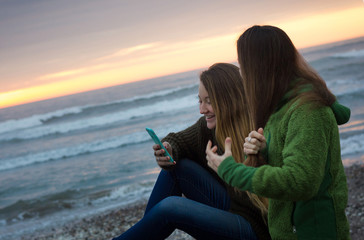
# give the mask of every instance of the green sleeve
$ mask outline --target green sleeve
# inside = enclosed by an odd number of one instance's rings
[[[318,191],[324,176],[327,157],[330,139],[329,140],[330,132],[336,124],[333,115],[329,108],[323,107],[312,109],[307,106],[301,106],[294,110],[293,113],[285,115],[285,119],[282,119],[284,128],[280,125],[275,126],[281,129],[281,133],[276,133],[279,137],[274,139],[274,141],[280,141],[280,145],[271,143],[269,150],[269,158],[281,158],[283,163],[281,166],[272,166],[266,165],[259,168],[254,175],[251,183],[256,194],[270,198],[293,201],[300,200],[306,200],[315,196]]]
[[[252,187],[252,178],[254,174],[257,169],[252,167],[245,166],[245,165],[240,163],[236,163],[233,157],[231,156],[229,157],[228,157],[222,162],[218,168],[218,175],[226,182],[230,185],[237,188],[242,191],[248,191],[253,192]]]

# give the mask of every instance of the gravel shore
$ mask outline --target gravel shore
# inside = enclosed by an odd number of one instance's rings
[[[111,239],[111,238],[119,235],[137,222],[143,215],[146,203],[144,202],[140,202],[122,209],[110,211],[106,213],[96,216],[83,219],[79,221],[55,228],[43,230],[42,232],[35,232],[31,235],[24,236],[20,239],[27,240],[75,240],[94,240]],[[346,211],[350,224],[351,236],[353,240],[363,239],[364,231],[364,165],[355,165],[345,168],[348,182],[349,192],[348,206]],[[181,231],[177,230],[167,240],[171,240],[194,239],[187,234]]]
[[[364,231],[364,165],[355,165],[345,169],[347,177],[349,193],[348,204],[346,211],[349,221],[350,225],[350,229],[352,240],[356,240],[363,239]]]

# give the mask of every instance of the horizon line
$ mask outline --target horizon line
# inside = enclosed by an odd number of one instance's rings
[[[146,81],[154,80],[154,79],[166,77],[185,73],[202,70],[205,67],[199,67],[201,68],[196,68],[188,70],[176,72],[175,73],[156,76],[148,78],[141,79],[137,79],[135,80],[109,86],[97,88],[89,90],[77,92],[60,96],[47,98],[45,99],[27,102],[26,103],[18,104],[6,107],[0,107],[0,110],[3,110],[21,106],[38,103],[51,100],[54,100],[79,94],[80,94],[97,91],[129,84],[138,83]],[[321,48],[329,47],[331,46],[335,46],[335,44],[341,43],[345,44],[345,43],[361,39],[364,39],[364,35],[358,37],[350,38],[342,40],[330,42],[322,44],[305,47],[301,48],[297,48],[297,50],[301,52],[302,54],[317,50]],[[236,61],[232,61],[228,63],[236,64],[238,62]],[[15,91],[10,91],[13,92],[18,90],[13,90]]]

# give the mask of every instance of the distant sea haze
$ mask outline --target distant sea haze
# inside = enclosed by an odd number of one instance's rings
[[[197,99],[200,69],[193,71],[63,97],[4,109],[0,110],[0,239],[16,239],[19,235],[41,228],[58,224],[123,206],[148,197],[160,170],[155,163],[152,147],[153,143],[144,127],[152,127],[161,138],[170,132],[179,131],[193,124],[200,117]],[[352,113],[350,122],[340,127],[341,146],[343,162],[345,166],[364,162],[364,38],[360,38],[318,47],[301,50],[307,60],[320,74],[341,103],[351,108]]]

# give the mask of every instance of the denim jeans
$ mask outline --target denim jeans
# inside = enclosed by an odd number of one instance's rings
[[[224,186],[211,175],[208,171],[198,164],[188,159],[181,159],[174,169],[169,171],[161,170],[147,205],[144,217],[137,223],[123,234],[112,240],[130,239],[166,239],[175,229],[179,229],[198,239],[256,239],[256,236],[247,220],[245,220],[242,216],[228,212],[230,205],[230,198]],[[186,197],[181,197],[182,193]]]

